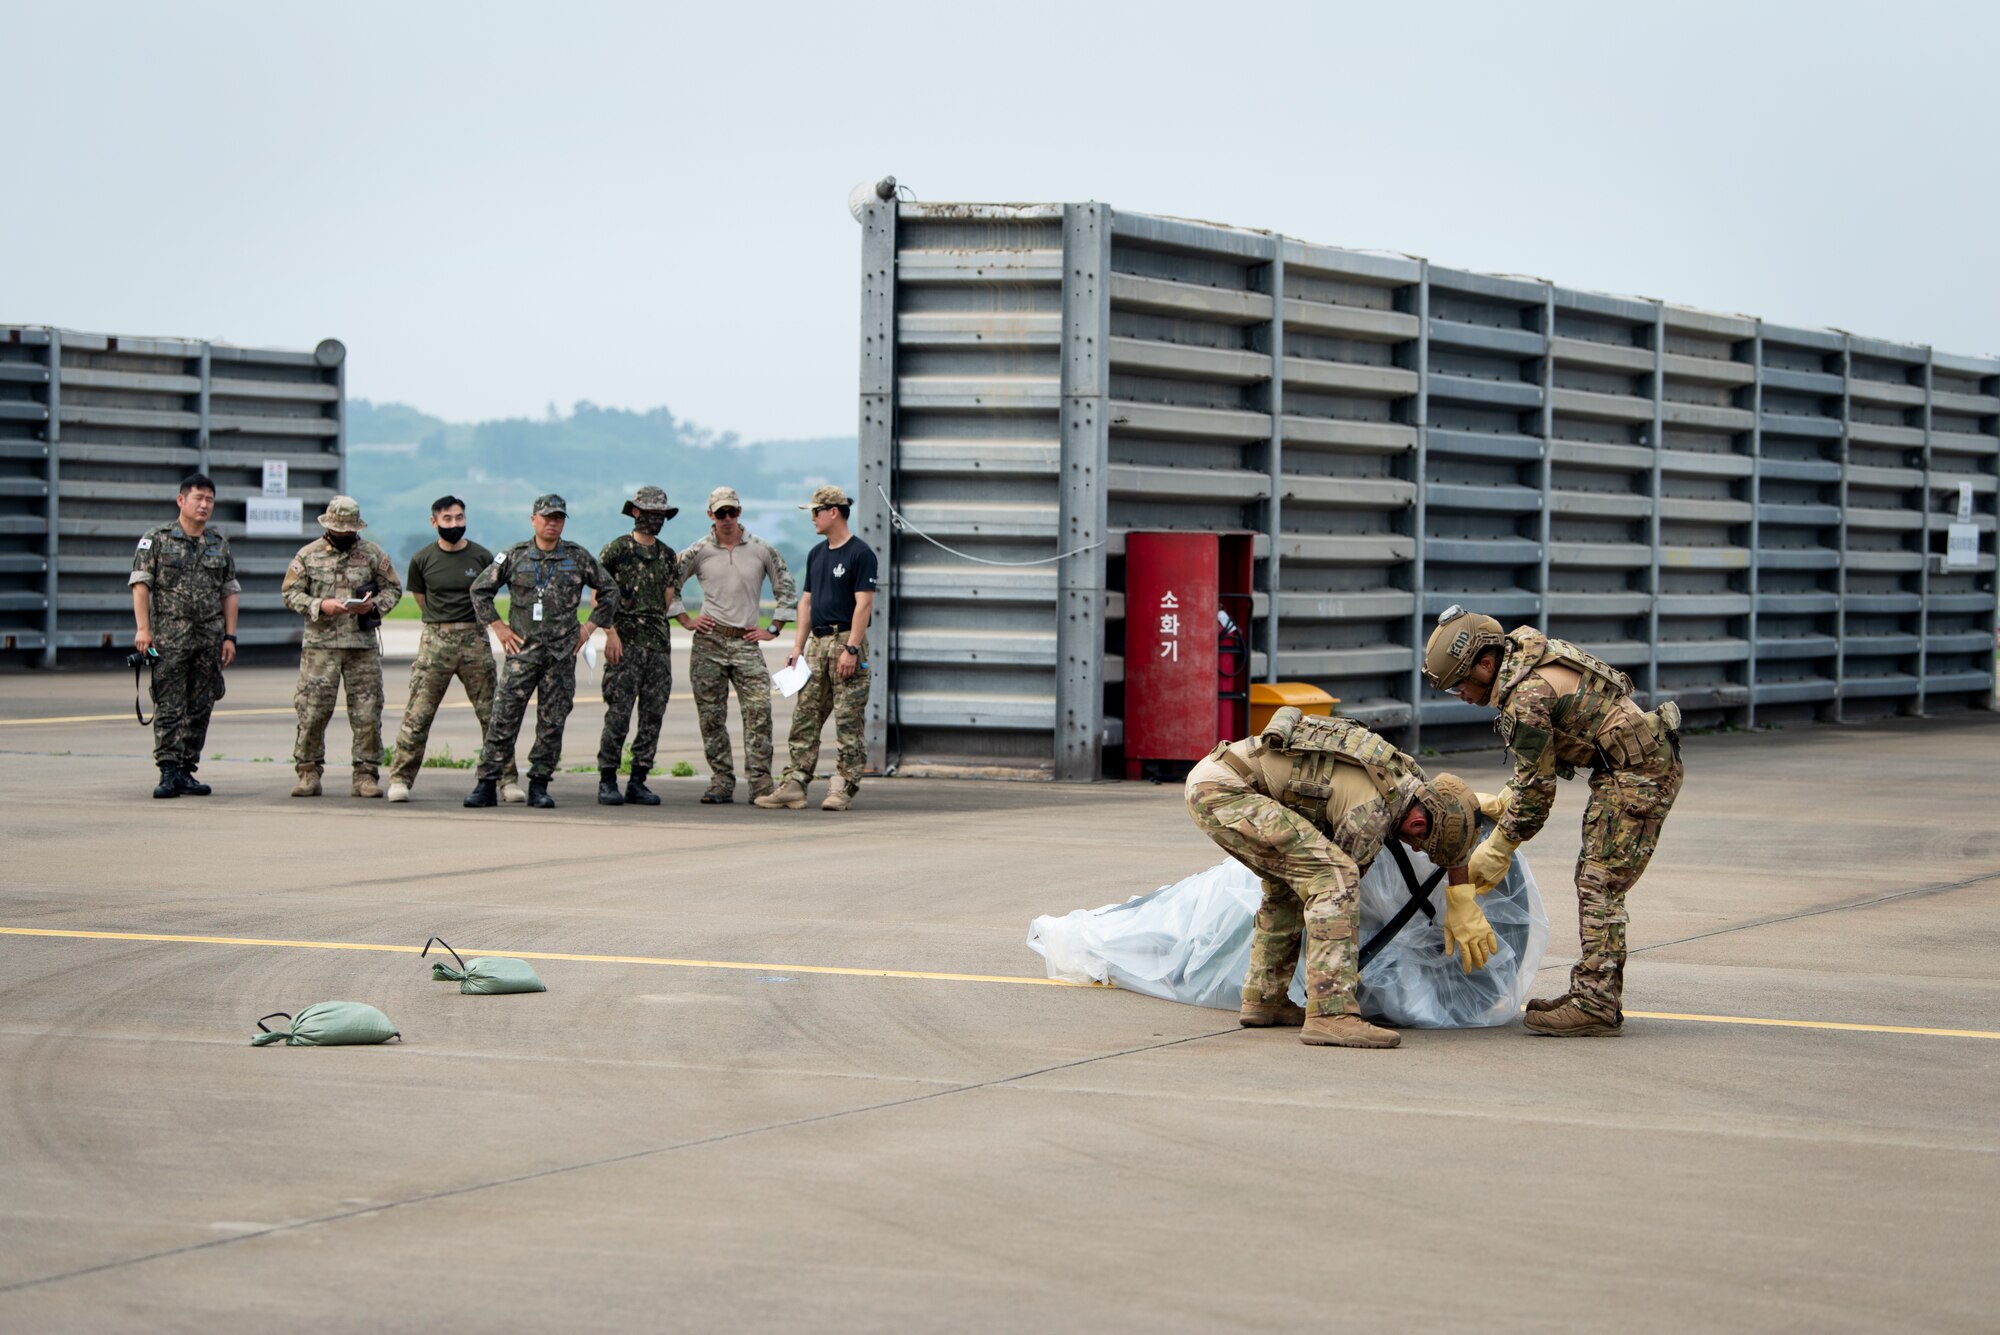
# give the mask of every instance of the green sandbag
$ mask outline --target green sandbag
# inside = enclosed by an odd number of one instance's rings
[[[461,994],[485,995],[544,992],[547,988],[527,961],[511,957],[476,957],[468,963],[440,938],[431,937],[423,950],[426,956],[431,943],[439,944],[452,953],[458,964],[457,969],[437,961],[433,964],[432,977],[434,981],[459,981]]]
[[[286,1046],[327,1046],[379,1044],[400,1036],[400,1032],[384,1013],[369,1004],[346,1001],[328,1001],[310,1005],[294,1015],[280,1012],[262,1017],[258,1022],[259,1032],[251,1040],[255,1047],[283,1042]],[[280,1016],[292,1021],[287,1030],[272,1032],[265,1027],[263,1021]]]

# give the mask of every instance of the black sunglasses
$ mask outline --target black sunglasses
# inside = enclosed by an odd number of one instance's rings
[[[711,512],[716,519],[733,519],[738,517],[742,511],[737,507],[721,507]]]
[[[816,516],[819,513],[829,510],[835,510],[839,508],[834,505],[821,505],[813,507],[811,513]]]

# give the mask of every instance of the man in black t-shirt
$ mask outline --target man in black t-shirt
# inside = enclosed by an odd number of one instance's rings
[[[804,596],[800,601],[792,662],[803,653],[813,672],[796,699],[790,737],[790,762],[778,789],[753,801],[756,807],[802,809],[819,760],[821,731],[829,712],[834,716],[838,751],[838,774],[820,809],[837,812],[848,809],[866,764],[864,720],[870,680],[866,634],[877,585],[877,558],[864,541],[853,535],[847,523],[853,501],[841,488],[828,485],[816,490],[809,505],[816,530],[824,539],[808,554]]]
[[[491,644],[475,616],[469,592],[473,580],[494,557],[484,546],[467,540],[464,502],[455,496],[443,496],[431,506],[431,521],[439,539],[410,558],[406,590],[417,599],[423,614],[422,637],[410,680],[409,695],[393,754],[387,801],[406,803],[425,754],[429,732],[439,706],[454,676],[462,682],[477,715],[482,738],[487,732],[497,681]],[[526,801],[511,754],[503,777],[503,795],[510,804]]]

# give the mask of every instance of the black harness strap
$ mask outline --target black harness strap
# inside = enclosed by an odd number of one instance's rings
[[[1437,910],[1428,897],[1447,873],[1440,867],[1420,885],[1416,872],[1401,843],[1392,835],[1386,843],[1406,883],[1410,896],[1389,921],[1363,945],[1360,951],[1357,968],[1365,968],[1375,955],[1407,925],[1419,911],[1435,921]]]

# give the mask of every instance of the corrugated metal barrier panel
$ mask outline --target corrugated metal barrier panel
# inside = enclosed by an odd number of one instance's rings
[[[861,531],[889,553],[888,650],[869,715],[875,763],[1090,778],[1116,772],[1126,703],[1123,691],[1123,541],[1138,529],[1238,534],[1254,551],[1253,676],[1315,684],[1410,749],[1491,744],[1490,714],[1422,689],[1418,650],[1436,615],[1455,602],[1579,641],[1630,672],[1646,701],[1678,700],[1692,725],[1752,725],[1989,707],[1994,683],[1996,513],[2000,513],[2000,361],[1436,266],[1418,258],[1313,245],[1273,233],[1082,205],[875,204],[865,208]],[[1952,529],[1978,538],[1970,564],[1947,562]]]
[[[297,642],[302,626],[279,602],[278,588],[290,556],[315,532],[311,520],[343,485],[343,348],[331,339],[312,352],[270,350],[182,340],[99,335],[33,326],[0,325],[0,649],[35,652],[36,661],[53,664],[60,649],[128,648],[133,631],[128,575],[136,539],[149,528],[174,519],[177,484],[191,472],[207,472],[218,486],[213,525],[230,538],[242,584],[238,634],[243,644]],[[288,464],[287,494],[301,503],[304,521],[298,535],[247,537],[245,504],[262,495],[267,461]]]

